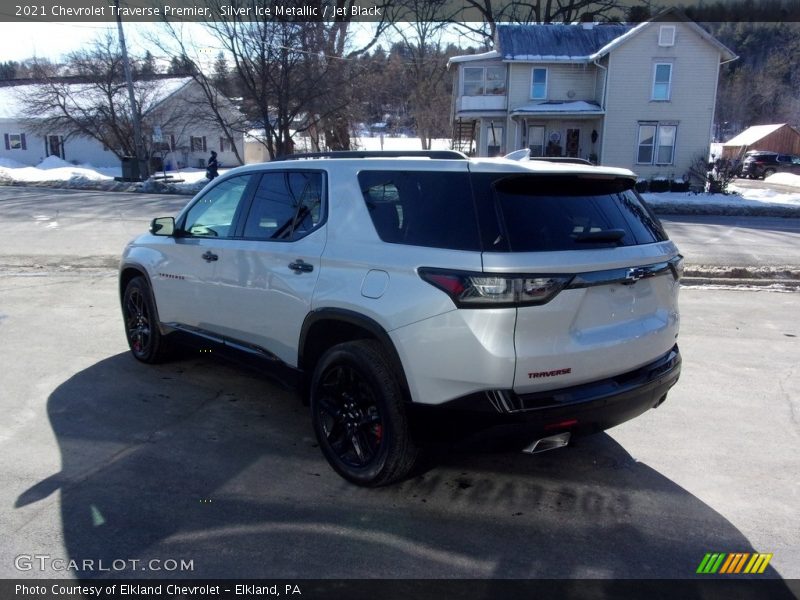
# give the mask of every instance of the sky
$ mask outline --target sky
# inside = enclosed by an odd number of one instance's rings
[[[55,61],[72,51],[77,50],[90,44],[93,39],[109,30],[116,38],[117,32],[116,22],[102,23],[63,23],[51,22],[29,23],[13,23],[1,22],[0,27],[0,62],[11,60],[18,61],[32,57],[45,58]],[[156,30],[157,25],[153,23],[124,23],[124,29],[127,47],[131,54],[142,55],[148,47],[156,55],[157,51],[143,37],[145,32]],[[188,26],[198,30],[193,33],[193,38],[202,39],[201,27],[192,24]],[[208,44],[214,44],[209,39]]]
[[[117,33],[117,22],[67,23],[48,22],[28,23],[16,23],[0,22],[0,62],[12,60],[17,62],[34,56],[57,61],[67,54],[91,44],[92,40],[109,30],[116,39]],[[144,37],[158,32],[160,23],[124,23],[124,31],[128,52],[133,55],[140,56],[148,49],[157,57],[169,61],[169,56],[159,56],[159,50]],[[208,57],[215,57],[219,50],[218,43],[206,33],[200,23],[184,23],[184,35],[195,43]],[[357,40],[369,40],[371,36],[368,23],[354,23],[352,27],[362,30]]]
[[[69,53],[91,44],[92,40],[110,31],[117,38],[117,23],[112,21],[107,23],[99,22],[73,23],[46,22],[28,23],[16,23],[0,22],[0,62],[9,61],[21,61],[32,57],[45,58],[55,62],[61,59]],[[170,56],[161,56],[159,50],[145,37],[158,32],[162,25],[158,23],[136,22],[128,22],[123,25],[128,52],[135,56],[142,56],[148,48],[156,58],[168,63]],[[202,59],[205,55],[212,61],[220,49],[218,42],[206,32],[201,23],[190,23],[180,25],[173,23],[175,27],[184,27],[184,38],[192,40],[198,50],[202,51],[197,55]],[[354,43],[364,45],[370,41],[374,32],[373,24],[355,22],[350,25]],[[476,45],[476,41],[467,39],[455,32],[445,33],[444,43],[463,43],[469,45]]]

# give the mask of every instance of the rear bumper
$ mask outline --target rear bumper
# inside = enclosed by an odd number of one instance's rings
[[[616,426],[660,405],[666,398],[667,392],[679,379],[681,368],[681,356],[677,345],[667,353],[656,360],[638,369],[607,379],[577,386],[533,394],[520,395],[508,390],[493,390],[469,395],[436,407],[414,407],[414,423],[417,431],[427,438],[441,437],[443,430],[460,436],[500,426],[509,433],[515,430],[526,436],[547,435],[568,431],[575,435],[591,434]]]

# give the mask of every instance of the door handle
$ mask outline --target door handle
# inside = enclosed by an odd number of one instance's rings
[[[202,257],[205,261],[210,262],[217,261],[219,256],[215,254],[210,251],[206,251],[202,256]]]
[[[309,272],[313,272],[313,265],[305,262],[301,259],[296,260],[288,265],[289,268],[297,273]]]

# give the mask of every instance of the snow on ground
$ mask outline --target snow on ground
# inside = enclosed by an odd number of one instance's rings
[[[179,181],[168,183],[163,183],[156,179],[142,183],[120,182],[114,179],[121,176],[121,167],[95,167],[89,164],[75,165],[51,155],[35,166],[28,166],[9,159],[0,159],[0,183],[24,185],[28,184],[41,186],[80,189],[96,189],[114,191],[133,191],[193,194],[200,190],[208,181],[205,177],[205,170],[192,168],[166,172],[169,177]],[[221,169],[220,174],[224,173],[227,169]],[[157,176],[164,175],[159,172]]]
[[[800,191],[800,175],[789,173],[777,173],[764,179],[766,183],[778,184],[798,188]]]
[[[178,181],[164,182],[156,178],[142,183],[118,182],[114,178],[121,175],[121,168],[97,168],[90,165],[74,165],[52,155],[33,168],[9,159],[0,159],[0,183],[22,185],[38,185],[52,187],[117,191],[193,194],[201,190],[207,183],[204,169],[185,169],[167,172],[168,177]],[[660,213],[689,213],[714,212],[728,214],[788,214],[800,217],[800,176],[781,172],[768,178],[764,182],[797,188],[797,192],[786,193],[770,189],[758,189],[730,186],[733,194],[679,193],[646,193],[642,196]],[[383,150],[421,150],[421,142],[417,137],[383,137]],[[356,137],[353,144],[358,149],[381,150],[381,137]],[[432,149],[447,149],[450,143],[445,139],[434,139]],[[228,170],[221,169],[220,175]]]
[[[727,195],[723,194],[695,193],[690,192],[680,193],[673,192],[657,193],[647,193],[641,194],[650,205],[656,207],[679,204],[693,206],[715,206],[735,208],[772,206],[800,208],[800,186],[796,193],[784,193],[769,189],[736,188],[736,186],[730,185],[731,190],[738,193]]]
[[[354,140],[354,147],[359,150],[375,151],[384,150],[399,150],[403,151],[416,150],[423,150],[421,140],[416,137],[400,137],[376,136],[374,137],[359,137]],[[450,149],[450,139],[439,138],[431,140],[431,150],[446,150]]]

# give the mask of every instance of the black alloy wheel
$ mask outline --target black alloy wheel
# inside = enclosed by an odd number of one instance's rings
[[[374,392],[362,374],[352,366],[339,364],[326,371],[320,384],[321,388],[317,406],[323,433],[339,460],[350,468],[361,469],[368,466],[379,454],[383,440],[384,424],[376,402]]]
[[[126,286],[122,301],[122,307],[126,336],[131,352],[136,359],[148,363],[154,363],[163,359],[166,353],[166,343],[159,329],[147,281],[140,276],[132,279]]]
[[[332,467],[344,478],[359,485],[368,486],[385,485],[405,477],[412,469],[419,453],[409,434],[403,394],[380,344],[373,340],[357,340],[336,345],[325,353],[315,367],[310,390],[310,400],[313,425],[321,450]]]

